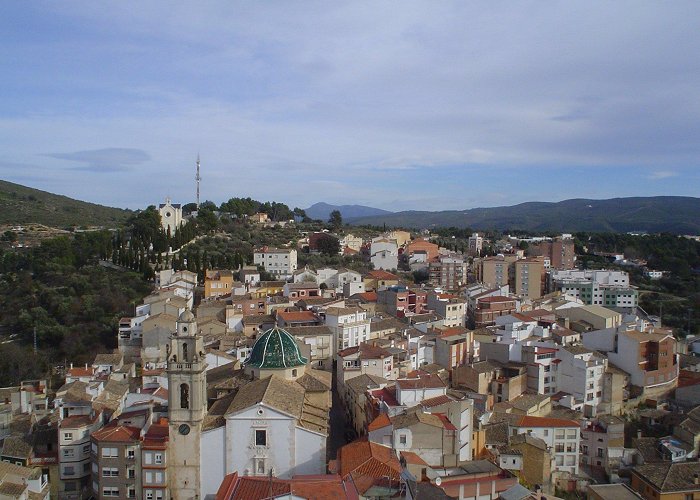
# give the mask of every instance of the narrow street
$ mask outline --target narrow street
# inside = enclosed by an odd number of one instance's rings
[[[345,412],[339,395],[337,389],[336,372],[334,368],[332,382],[332,407],[329,414],[330,422],[330,434],[328,444],[327,455],[329,459],[335,459],[337,454],[337,450],[347,442],[345,436],[346,430],[346,423]]]

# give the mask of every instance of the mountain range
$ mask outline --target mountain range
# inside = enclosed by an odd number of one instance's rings
[[[447,227],[471,228],[478,230],[512,230],[517,229],[535,232],[574,232],[579,231],[602,232],[667,232],[677,234],[700,234],[700,197],[658,196],[654,197],[635,197],[600,200],[586,199],[574,199],[557,202],[529,202],[516,205],[488,208],[477,208],[459,211],[407,211],[355,218],[350,221],[354,225],[386,225],[390,227],[422,228]]]
[[[314,219],[319,219],[324,221],[328,220],[331,212],[335,210],[339,210],[345,222],[358,218],[365,217],[381,216],[383,215],[392,214],[392,212],[384,210],[361,205],[331,205],[323,202],[319,202],[304,210],[308,217]]]

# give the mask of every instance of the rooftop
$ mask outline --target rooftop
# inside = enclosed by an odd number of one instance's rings
[[[302,356],[298,346],[295,340],[286,330],[275,327],[266,332],[257,339],[249,356],[244,362],[244,366],[253,366],[262,369],[279,369],[303,366],[308,363],[308,359]]]

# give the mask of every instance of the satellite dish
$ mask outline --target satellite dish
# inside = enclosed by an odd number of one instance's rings
[[[435,485],[440,486],[442,481],[441,477],[437,477],[435,480]]]

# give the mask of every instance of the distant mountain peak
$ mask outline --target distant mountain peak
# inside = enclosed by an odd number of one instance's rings
[[[313,219],[327,220],[333,210],[339,210],[343,218],[346,221],[362,217],[371,217],[391,214],[394,212],[361,205],[333,205],[323,202],[317,202],[305,210],[307,216]]]

